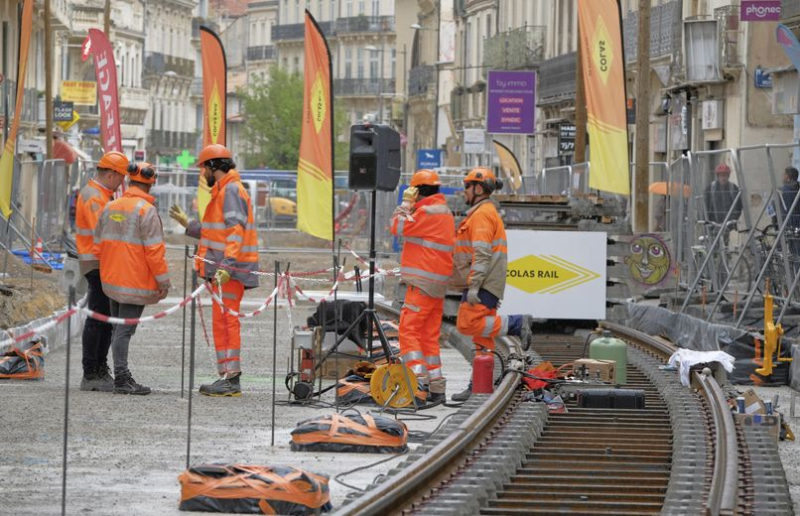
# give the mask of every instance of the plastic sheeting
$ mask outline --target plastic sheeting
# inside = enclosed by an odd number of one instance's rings
[[[663,336],[680,347],[698,351],[709,351],[724,350],[730,343],[743,337],[751,342],[755,335],[740,329],[725,325],[708,323],[704,321],[685,314],[681,314],[656,306],[632,303],[627,303],[627,317],[624,324],[639,331],[652,335]]]
[[[690,373],[691,367],[698,364],[716,362],[722,365],[728,373],[732,372],[734,367],[734,357],[722,351],[697,351],[686,349],[680,349],[670,357],[668,364],[679,368],[681,383],[685,386],[690,386]]]
[[[730,383],[742,385],[763,384],[781,385],[789,382],[789,364],[775,361],[772,377],[766,379],[756,374],[755,369],[762,366],[755,361],[756,350],[755,339],[764,340],[760,334],[721,324],[709,323],[686,314],[679,314],[658,306],[633,303],[629,303],[625,305],[627,313],[621,323],[644,333],[664,337],[682,348],[697,351],[724,351],[734,358],[734,368],[729,377]],[[782,346],[782,356],[786,356],[793,347],[788,339],[784,338]]]
[[[30,337],[29,341],[41,341],[46,344],[45,351],[50,352],[66,344],[67,340],[67,319],[53,326],[48,325],[67,312],[68,308],[63,308],[49,316],[34,320],[24,325],[5,330],[0,329],[0,354],[6,354],[17,345],[12,342],[3,342],[36,330],[35,335]],[[83,328],[84,318],[79,310],[70,317],[72,337],[73,341],[81,335]],[[79,301],[79,306],[83,306],[86,301],[86,296]]]

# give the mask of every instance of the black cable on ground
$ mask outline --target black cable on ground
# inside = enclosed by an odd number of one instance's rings
[[[333,477],[334,480],[340,484],[350,489],[361,492],[365,492],[365,488],[361,488],[348,484],[339,478],[345,476],[368,469],[395,459],[404,454],[409,453],[407,449],[404,453],[396,454],[376,462],[363,466],[358,467],[338,474]]]

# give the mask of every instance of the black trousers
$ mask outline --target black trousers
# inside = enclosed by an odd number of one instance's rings
[[[84,325],[82,337],[82,347],[83,353],[82,362],[84,374],[90,373],[97,365],[107,365],[107,358],[111,343],[113,327],[110,323],[98,321],[92,318],[87,318]],[[84,275],[88,283],[88,292],[87,305],[88,309],[107,316],[110,316],[110,299],[103,293],[99,270],[95,269]]]

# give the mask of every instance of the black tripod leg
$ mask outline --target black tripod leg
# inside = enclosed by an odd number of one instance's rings
[[[341,336],[337,336],[337,340],[328,353],[321,359],[320,359],[315,367],[315,371],[319,370],[324,362],[335,352],[343,341],[349,336],[351,332],[362,320],[366,316],[367,310],[359,314],[359,316],[355,319]]]

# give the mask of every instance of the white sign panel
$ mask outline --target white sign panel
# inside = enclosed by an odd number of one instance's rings
[[[485,136],[485,132],[483,129],[465,128],[463,134],[463,154],[481,154],[486,151]]]
[[[558,319],[604,319],[606,315],[606,273],[607,235],[603,232],[538,231],[508,230],[507,234],[508,246],[508,266],[504,299],[500,310],[500,314],[530,314],[537,318]]]

